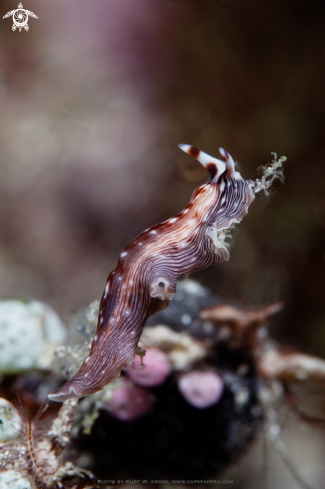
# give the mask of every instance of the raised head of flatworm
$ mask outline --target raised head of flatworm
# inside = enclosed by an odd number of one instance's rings
[[[235,168],[233,158],[221,147],[220,152],[224,161],[215,158],[192,146],[180,145],[181,149],[198,160],[210,172],[210,181],[195,190],[186,208],[176,216],[143,232],[122,251],[116,269],[111,272],[108,278],[101,301],[97,327],[89,356],[85,360],[76,374],[57,391],[49,396],[51,400],[62,401],[95,393],[120,375],[122,368],[132,362],[144,326],[148,317],[167,307],[176,291],[177,280],[187,276],[191,273],[229,259],[228,230],[241,221],[258,192],[267,190],[275,178],[282,178],[282,164],[284,157],[277,160],[276,155],[273,162],[265,168],[263,177],[255,182],[243,178]]]

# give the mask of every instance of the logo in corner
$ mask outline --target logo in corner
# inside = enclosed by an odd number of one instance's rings
[[[23,7],[22,3],[19,3],[18,8],[7,13],[3,16],[3,19],[7,18],[11,16],[12,16],[13,21],[12,30],[14,31],[18,28],[20,33],[22,28],[24,28],[26,32],[27,31],[29,30],[28,20],[29,16],[38,19],[38,17],[32,12],[28,10],[23,9]]]

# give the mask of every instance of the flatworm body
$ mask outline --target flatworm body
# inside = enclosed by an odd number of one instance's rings
[[[101,301],[97,328],[89,355],[85,360],[77,373],[57,391],[49,396],[52,400],[60,401],[92,394],[100,390],[120,374],[122,368],[133,360],[138,342],[148,317],[167,307],[176,291],[177,280],[197,271],[218,263],[228,260],[229,256],[226,239],[229,228],[242,220],[255,197],[254,182],[242,178],[239,172],[235,171],[234,163],[230,155],[220,147],[220,152],[226,162],[214,158],[194,147],[180,144],[180,148],[200,161],[210,173],[210,181],[195,190],[186,208],[176,216],[143,232],[122,251],[116,269],[109,274]]]

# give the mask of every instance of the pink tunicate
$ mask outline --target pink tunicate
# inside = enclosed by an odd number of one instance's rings
[[[112,396],[107,403],[111,413],[113,416],[123,421],[132,421],[141,417],[150,412],[154,405],[155,401],[155,396],[146,389],[135,385],[129,380],[120,377],[121,386],[114,391]]]
[[[223,392],[223,381],[215,372],[208,372],[192,371],[181,378],[178,383],[179,390],[189,404],[200,409],[208,408],[219,401]]]
[[[171,372],[172,368],[167,355],[157,348],[148,348],[143,359],[144,368],[141,364],[141,359],[137,354],[133,363],[127,367],[126,372],[127,374],[136,384],[147,387],[154,387],[162,384]]]

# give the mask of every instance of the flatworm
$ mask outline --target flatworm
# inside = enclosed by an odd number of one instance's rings
[[[92,394],[100,390],[120,374],[122,369],[133,360],[138,342],[148,317],[167,307],[176,291],[177,280],[187,276],[191,273],[229,259],[228,243],[229,229],[235,224],[239,223],[246,214],[257,192],[267,189],[275,178],[280,178],[283,159],[275,160],[268,170],[273,169],[272,173],[256,183],[250,180],[245,180],[235,168],[233,159],[224,149],[219,148],[224,161],[211,157],[197,148],[187,145],[179,145],[181,149],[197,159],[210,172],[210,181],[195,190],[186,208],[176,216],[143,232],[122,251],[116,269],[109,275],[101,301],[97,328],[89,355],[75,375],[53,394],[49,395],[50,399],[61,402],[73,398]]]

